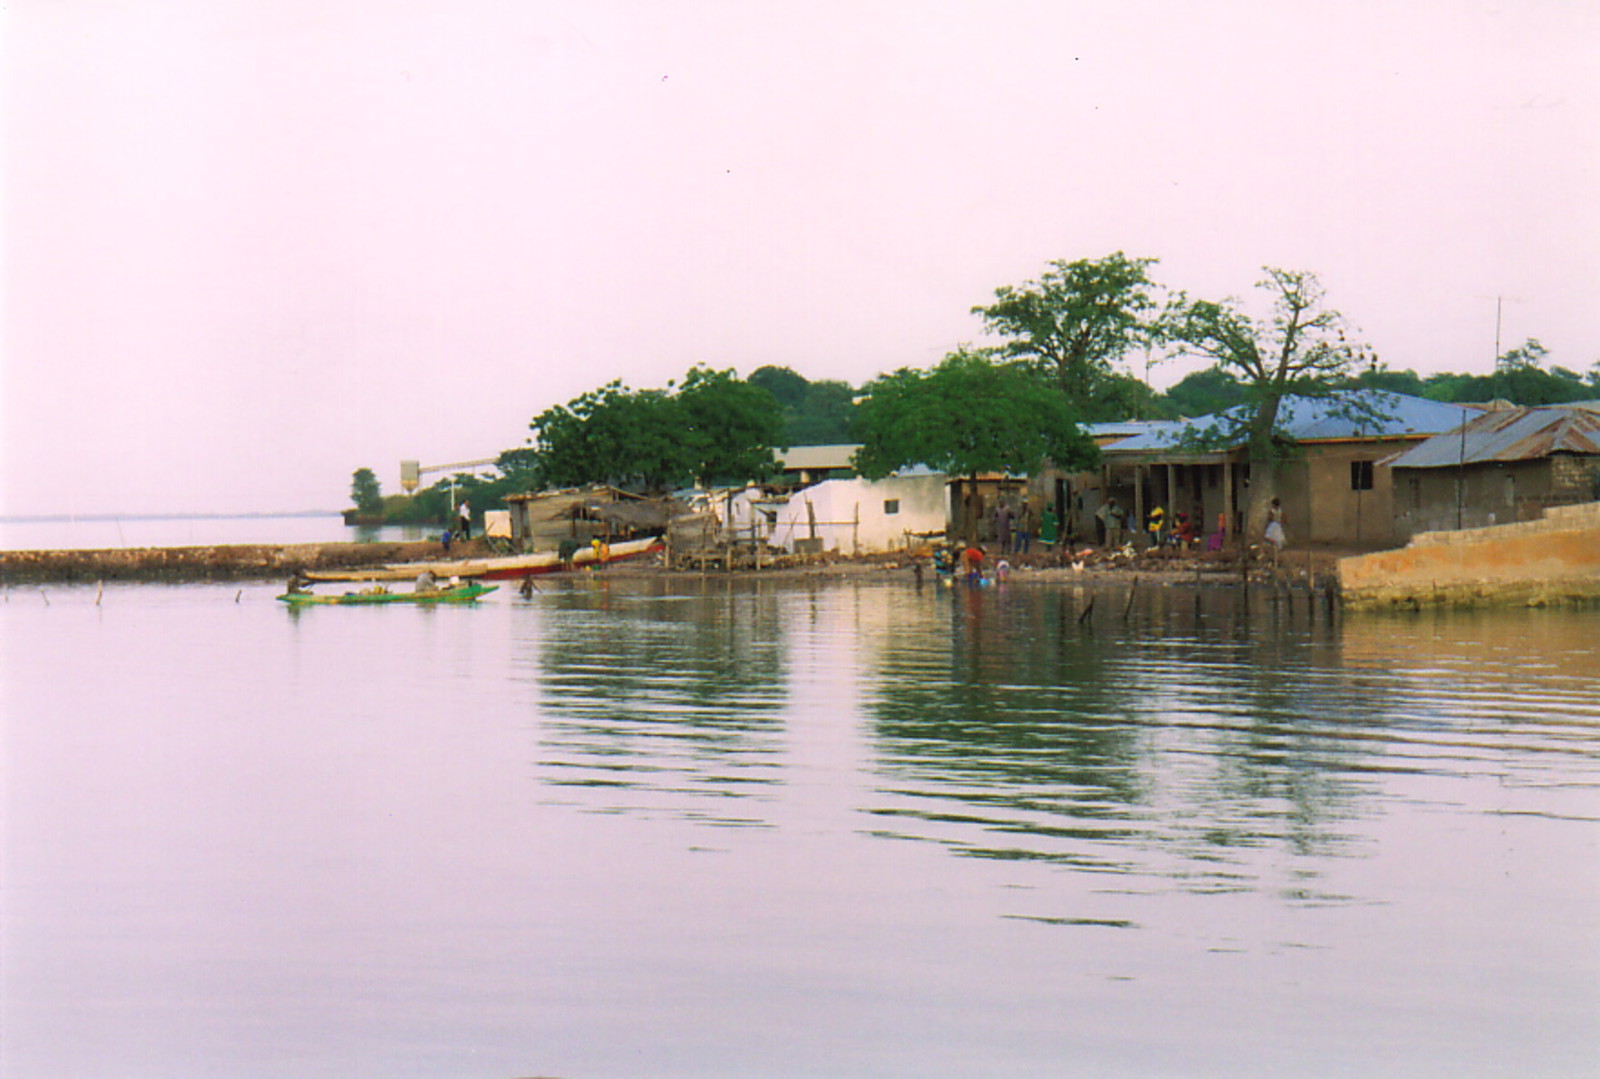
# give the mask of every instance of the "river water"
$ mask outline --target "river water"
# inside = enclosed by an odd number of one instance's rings
[[[10,589],[0,610],[4,667],[3,1075],[9,1076],[525,1076],[1596,1075],[1600,1056],[1600,613],[1546,610],[1355,618],[1219,589],[1097,594],[1062,587],[916,588],[907,579],[790,584],[591,576],[546,584],[526,601],[503,589],[474,608],[282,608],[268,585]]]
[[[306,513],[278,515],[209,515],[0,518],[0,550],[68,550],[227,545],[402,541],[435,538],[441,530],[436,526],[399,525],[371,526],[346,526],[338,513]]]

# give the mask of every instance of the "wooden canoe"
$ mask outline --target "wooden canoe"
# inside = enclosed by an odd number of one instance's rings
[[[556,551],[540,551],[527,554],[500,557],[386,564],[376,567],[334,570],[309,570],[303,576],[312,581],[395,581],[414,580],[426,571],[441,580],[455,579],[510,580],[596,564],[599,558],[593,546],[585,546],[575,552],[570,564],[562,564]],[[608,563],[641,557],[661,548],[659,536],[611,544],[603,561]]]
[[[474,581],[457,586],[437,588],[425,591],[390,592],[380,586],[356,592],[347,592],[340,594],[320,594],[304,591],[291,591],[276,598],[293,605],[370,605],[408,603],[428,604],[473,602],[482,595],[497,590],[497,586],[484,585]]]

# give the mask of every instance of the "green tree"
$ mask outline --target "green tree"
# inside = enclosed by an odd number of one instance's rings
[[[525,446],[504,451],[496,458],[496,466],[505,477],[530,478],[534,476],[538,468],[539,460],[537,452],[530,447]]]
[[[787,367],[765,365],[752,372],[746,381],[768,391],[785,411],[799,408],[803,405],[810,383],[805,377]]]
[[[564,405],[553,406],[533,418],[536,483],[547,488],[601,483],[663,491],[690,472],[682,431],[671,396],[662,390],[633,391],[615,380]]]
[[[381,491],[380,484],[372,470],[368,468],[359,468],[352,475],[351,497],[359,513],[367,517],[381,516],[384,509],[384,501]]]
[[[681,424],[688,465],[694,478],[703,483],[765,480],[778,470],[778,462],[773,451],[783,434],[783,414],[776,398],[767,390],[737,378],[731,370],[719,371],[697,365],[687,373],[674,401],[677,422]]]
[[[1033,473],[1048,461],[1068,471],[1091,467],[1099,461],[1099,450],[1082,429],[1063,395],[1039,384],[1039,379],[1015,365],[996,363],[981,353],[957,350],[930,371],[903,368],[869,383],[855,416],[854,431],[863,445],[853,458],[856,469],[866,478],[881,478],[898,469],[919,464],[953,475],[973,476],[982,472]]]
[[[1167,403],[1177,417],[1194,417],[1220,412],[1241,405],[1246,399],[1245,389],[1230,372],[1216,365],[1189,374],[1169,388],[1165,395]]]
[[[1600,364],[1588,380],[1572,371],[1559,366],[1547,371],[1540,365],[1548,352],[1537,339],[1530,338],[1521,345],[1506,351],[1497,358],[1494,374],[1476,375],[1441,373],[1428,377],[1423,394],[1433,400],[1461,403],[1479,403],[1502,399],[1518,405],[1534,407],[1592,399],[1600,383]]]
[[[983,319],[985,330],[1006,339],[1002,353],[1050,374],[1077,414],[1087,419],[1121,419],[1118,411],[1126,402],[1111,396],[1113,365],[1133,349],[1150,347],[1162,338],[1165,324],[1159,286],[1147,274],[1157,259],[1132,258],[1118,251],[1103,258],[1053,262],[1039,280],[997,289],[995,303],[971,309]]]
[[[747,381],[771,392],[782,408],[783,430],[779,445],[786,446],[837,444],[848,440],[855,392],[847,382],[830,380],[810,381],[787,367],[764,366],[751,373]]]
[[[1345,317],[1325,304],[1325,290],[1313,273],[1266,267],[1258,286],[1271,296],[1271,313],[1255,321],[1234,301],[1185,301],[1172,335],[1182,350],[1208,358],[1241,381],[1247,396],[1244,431],[1251,465],[1250,497],[1246,517],[1247,536],[1258,539],[1263,531],[1268,507],[1276,492],[1277,466],[1285,443],[1276,425],[1281,401],[1286,395],[1329,396],[1345,385],[1360,362],[1371,357],[1364,347],[1349,340]]]
[[[773,448],[781,435],[782,413],[770,392],[737,379],[732,372],[698,367],[691,369],[678,389],[633,391],[616,381],[538,414],[529,426],[535,432],[531,455],[515,451],[518,465],[531,464],[527,477],[539,486],[556,487],[603,483],[658,492],[692,479],[738,481],[763,478],[777,469]]]
[[[1413,370],[1392,370],[1381,364],[1372,364],[1358,373],[1349,383],[1352,388],[1371,389],[1420,397],[1426,396],[1427,383]]]

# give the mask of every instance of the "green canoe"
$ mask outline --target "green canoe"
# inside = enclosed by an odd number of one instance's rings
[[[496,590],[497,586],[491,586],[471,582],[454,587],[442,587],[429,591],[391,592],[380,586],[357,592],[347,592],[339,595],[313,593],[306,591],[291,591],[276,598],[292,605],[361,605],[407,603],[427,604],[473,602],[480,596]]]

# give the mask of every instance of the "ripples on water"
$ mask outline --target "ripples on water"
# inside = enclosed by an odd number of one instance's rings
[[[804,585],[586,578],[547,585],[528,601],[502,590],[478,609],[277,609],[265,589],[119,588],[98,608],[87,590],[11,594],[5,607],[8,909],[7,1074],[286,1074],[314,1074],[801,1075],[1588,1074],[1600,1068],[1600,614],[1565,610],[1342,618],[1299,597],[1242,601],[1229,589],[915,589],[906,581]]]
[[[1490,813],[1533,813],[1590,821],[1599,774],[1594,642],[1516,627],[1510,647],[1497,634],[1497,615],[1341,622],[1328,613],[1261,601],[1243,608],[1231,593],[1154,593],[1137,606],[1100,602],[1110,615],[1079,623],[1088,595],[1067,590],[913,595],[884,589],[817,620],[818,596],[800,591],[720,591],[709,597],[566,593],[538,648],[544,724],[539,767],[551,788],[589,788],[571,804],[609,812],[644,811],[726,825],[772,826],[760,802],[784,776],[790,653],[797,633],[849,642],[872,657],[850,699],[833,706],[859,710],[871,784],[865,831],[880,838],[927,840],[963,856],[1036,861],[1198,890],[1258,888],[1248,851],[1273,846],[1305,860],[1280,887],[1287,897],[1329,901],[1305,883],[1321,859],[1369,855],[1372,841],[1354,822],[1401,807],[1453,800],[1452,787],[1407,783],[1405,777],[1494,780],[1500,795]],[[1538,807],[1519,805],[1518,791],[1532,792]]]

